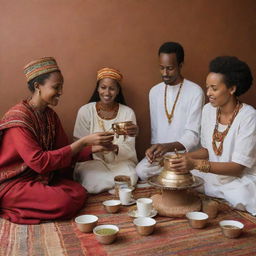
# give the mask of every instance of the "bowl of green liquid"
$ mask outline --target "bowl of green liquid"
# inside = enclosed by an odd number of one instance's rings
[[[115,225],[98,225],[100,226],[96,226],[93,230],[93,232],[96,237],[96,238],[100,243],[105,244],[110,244],[114,242],[116,238],[119,231],[119,228]]]

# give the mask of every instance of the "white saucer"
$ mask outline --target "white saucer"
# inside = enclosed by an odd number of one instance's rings
[[[114,188],[109,190],[108,189],[108,193],[112,195],[115,195],[115,189]],[[132,191],[136,188],[134,187],[128,187],[132,189]]]
[[[112,195],[115,195],[115,189],[112,189],[108,190],[108,193]]]
[[[137,208],[130,210],[128,213],[129,216],[134,218],[143,217],[139,215],[138,214]],[[151,218],[156,216],[158,212],[156,212],[158,211],[154,209],[150,212],[152,213],[148,216],[146,217],[151,217]]]
[[[127,204],[123,204],[122,202],[122,205],[127,206],[132,205],[136,203],[136,201],[137,200],[133,199]]]

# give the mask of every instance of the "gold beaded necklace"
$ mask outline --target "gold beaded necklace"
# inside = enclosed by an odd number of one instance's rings
[[[214,130],[212,137],[212,146],[215,153],[218,156],[222,155],[223,147],[223,143],[226,136],[232,124],[240,109],[241,105],[240,101],[237,101],[237,103],[232,115],[231,119],[229,121],[227,128],[222,132],[218,131],[218,124],[220,123],[220,119],[221,113],[220,108],[217,109],[216,118],[216,122]],[[220,142],[219,146],[217,146],[216,142]]]
[[[119,108],[119,104],[116,102],[115,102],[110,106],[106,106],[100,102],[97,102],[96,105],[96,109],[97,113],[101,118],[105,120],[109,120],[114,119],[117,115]]]
[[[167,104],[167,86],[169,85],[165,85],[164,101],[165,112],[167,117],[169,125],[172,121],[172,117],[173,119],[174,112],[176,105],[177,102],[180,94],[181,89],[183,85],[184,79],[181,83],[176,97],[174,103],[170,114],[168,113]]]

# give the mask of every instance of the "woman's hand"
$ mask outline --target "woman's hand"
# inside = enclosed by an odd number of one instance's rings
[[[96,153],[101,152],[105,150],[105,147],[100,145],[93,145],[92,148],[92,153]]]
[[[130,124],[126,125],[124,129],[125,129],[126,134],[129,136],[134,137],[138,135],[138,131],[139,129],[137,125],[133,124]]]
[[[108,147],[109,145],[113,145],[112,142],[114,138],[114,133],[112,132],[100,132],[96,133],[90,134],[81,138],[70,144],[72,155],[74,155],[81,151],[84,147],[89,146],[100,146],[98,147],[93,147],[92,149],[92,153],[104,151],[105,147]]]
[[[196,160],[193,159],[185,155],[182,155],[178,158],[170,159],[170,166],[171,168],[181,172],[186,172],[194,169],[196,165]]]
[[[87,146],[90,145],[98,145],[107,146],[111,144],[114,138],[114,133],[112,132],[98,132],[96,133],[90,134],[84,137],[83,136],[83,141]]]
[[[112,143],[105,146],[101,145],[93,145],[92,148],[92,153],[103,152],[108,152],[112,151],[117,154],[118,154],[118,151],[119,149],[118,145],[112,144]]]
[[[103,151],[112,151],[116,153],[118,153],[119,148],[118,145],[114,144],[110,143],[112,144],[109,144],[105,146],[105,150]]]

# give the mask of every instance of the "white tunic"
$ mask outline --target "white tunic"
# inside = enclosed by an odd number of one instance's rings
[[[201,134],[201,145],[209,151],[209,160],[212,162],[234,162],[242,165],[246,167],[241,178],[236,177],[212,174],[213,173],[203,173],[193,169],[192,173],[203,178],[205,182],[204,187],[205,193],[210,196],[226,199],[233,207],[240,209],[245,209],[252,214],[256,216],[256,136],[256,110],[251,106],[244,103],[233,122],[223,143],[223,151],[221,156],[217,156],[214,152],[212,146],[212,136],[216,120],[216,109],[209,103],[204,106],[202,117]],[[225,125],[219,125],[219,131],[223,131],[228,127]]]
[[[183,86],[177,101],[172,122],[169,124],[165,111],[164,101],[165,85],[163,82],[158,84],[151,88],[149,95],[151,126],[151,144],[176,142],[180,142],[184,146],[187,151],[191,151],[197,147],[199,143],[199,136],[201,117],[202,108],[204,104],[204,93],[200,86],[184,78]],[[144,180],[160,172],[160,166],[150,165],[145,157],[136,167],[136,171],[139,177]],[[171,113],[180,85],[179,84],[174,86],[167,86],[167,103],[168,113]]]
[[[97,193],[112,188],[114,185],[114,177],[117,175],[125,175],[130,176],[132,185],[135,185],[137,181],[137,176],[135,170],[137,159],[135,147],[135,138],[127,136],[124,140],[124,136],[119,136],[119,138],[115,137],[113,143],[119,145],[119,151],[117,155],[113,152],[104,153],[104,152],[93,154],[93,160],[88,161],[81,163],[77,163],[74,172],[74,179],[81,183],[88,191],[90,193]],[[116,118],[111,120],[104,120],[99,117],[96,110],[96,103],[92,102],[81,107],[78,112],[73,135],[77,138],[80,138],[89,134],[97,132],[110,131],[114,122],[131,121],[136,124],[136,118],[133,110],[127,106],[119,104],[119,109]]]

